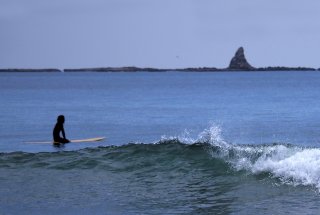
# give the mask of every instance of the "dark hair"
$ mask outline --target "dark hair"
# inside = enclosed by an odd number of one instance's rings
[[[64,115],[59,115],[57,119],[57,122],[60,123],[64,123],[65,119]]]

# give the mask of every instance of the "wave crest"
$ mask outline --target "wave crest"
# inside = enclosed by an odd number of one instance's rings
[[[320,148],[312,148],[300,147],[287,144],[257,145],[237,145],[227,144],[220,136],[219,129],[214,128],[208,130],[209,134],[209,143],[215,148],[219,147],[218,154],[216,150],[211,153],[213,157],[221,157],[233,167],[236,171],[245,170],[251,172],[252,174],[271,173],[271,176],[278,178],[284,183],[296,186],[299,185],[309,185],[314,186],[320,189]],[[211,137],[217,137],[215,139]]]
[[[13,169],[26,168],[40,168],[65,170],[70,169],[90,169],[94,168],[106,171],[166,171],[184,171],[186,172],[201,169],[211,173],[214,178],[218,174],[222,176],[231,172],[238,174],[250,174],[257,175],[261,174],[267,177],[280,179],[283,183],[296,186],[301,185],[315,186],[320,191],[320,149],[295,146],[288,144],[242,145],[237,145],[226,142],[221,135],[221,128],[218,126],[212,126],[206,129],[195,138],[191,138],[188,132],[178,137],[162,137],[160,141],[150,144],[129,144],[121,146],[113,146],[83,149],[78,151],[66,152],[25,153],[21,152],[7,153],[0,153],[0,167]]]
[[[169,139],[171,140],[175,139],[185,144],[203,144],[205,150],[209,153],[212,158],[220,159],[227,163],[230,167],[236,171],[246,171],[249,173],[256,175],[266,173],[271,177],[280,179],[283,183],[296,186],[299,185],[307,185],[314,186],[320,190],[320,148],[313,148],[301,147],[288,144],[281,144],[279,143],[259,145],[236,145],[226,142],[221,135],[221,128],[218,126],[211,126],[199,134],[197,139],[187,138],[185,136]]]

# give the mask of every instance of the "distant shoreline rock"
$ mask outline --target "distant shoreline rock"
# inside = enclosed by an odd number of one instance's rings
[[[256,68],[250,65],[246,59],[244,54],[244,50],[243,47],[240,47],[236,52],[234,57],[231,60],[228,69],[231,70],[244,70],[248,71],[255,70]]]
[[[281,71],[320,71],[320,68],[316,69],[307,67],[284,67],[286,66],[263,67],[257,68],[248,63],[244,53],[244,48],[240,46],[237,50],[234,56],[231,60],[229,66],[226,68],[207,67],[187,68],[164,69],[154,68],[146,67],[148,68],[142,68],[133,66],[123,67],[107,67],[87,68],[83,68],[63,69],[63,72],[114,72],[229,72],[238,71],[263,72],[268,71],[272,72]],[[61,70],[52,68],[46,69],[19,69],[13,68],[15,69],[0,69],[0,73],[3,72],[62,72]]]
[[[152,68],[148,68],[130,67],[100,67],[96,68],[89,68],[71,69],[64,69],[64,72],[134,72],[143,71],[150,72],[154,72],[165,71],[162,69]]]
[[[129,67],[108,67],[102,68],[104,67],[100,68],[90,68],[70,69],[64,69],[64,72],[170,72],[174,71],[181,72],[196,72],[194,71],[201,72],[206,72],[219,71],[221,70],[213,67],[188,68],[176,69],[167,69],[149,68]]]
[[[243,47],[239,47],[234,56],[231,60],[228,68],[227,69],[227,70],[232,71],[316,71],[318,70],[314,68],[304,67],[286,67],[282,66],[268,67],[263,67],[257,68],[250,65],[247,60],[244,53],[244,49]]]
[[[317,69],[313,68],[305,67],[282,67],[276,66],[278,67],[267,67],[261,68],[257,68],[253,71],[317,71]],[[320,70],[320,69],[318,69],[319,72]]]
[[[0,69],[0,73],[3,72],[62,72],[61,70],[52,68],[46,69],[19,69],[13,68],[15,69]]]

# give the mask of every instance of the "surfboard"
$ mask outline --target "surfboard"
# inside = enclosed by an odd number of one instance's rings
[[[101,141],[105,139],[105,137],[94,137],[96,138],[80,139],[76,139],[70,140],[70,143],[78,143],[93,142]],[[36,142],[36,141],[34,142],[27,142],[25,143],[38,144],[54,144],[54,142],[52,141],[42,141]]]

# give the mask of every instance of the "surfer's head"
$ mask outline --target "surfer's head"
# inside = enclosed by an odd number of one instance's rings
[[[57,122],[63,124],[65,122],[65,118],[64,115],[59,115],[57,119]]]

